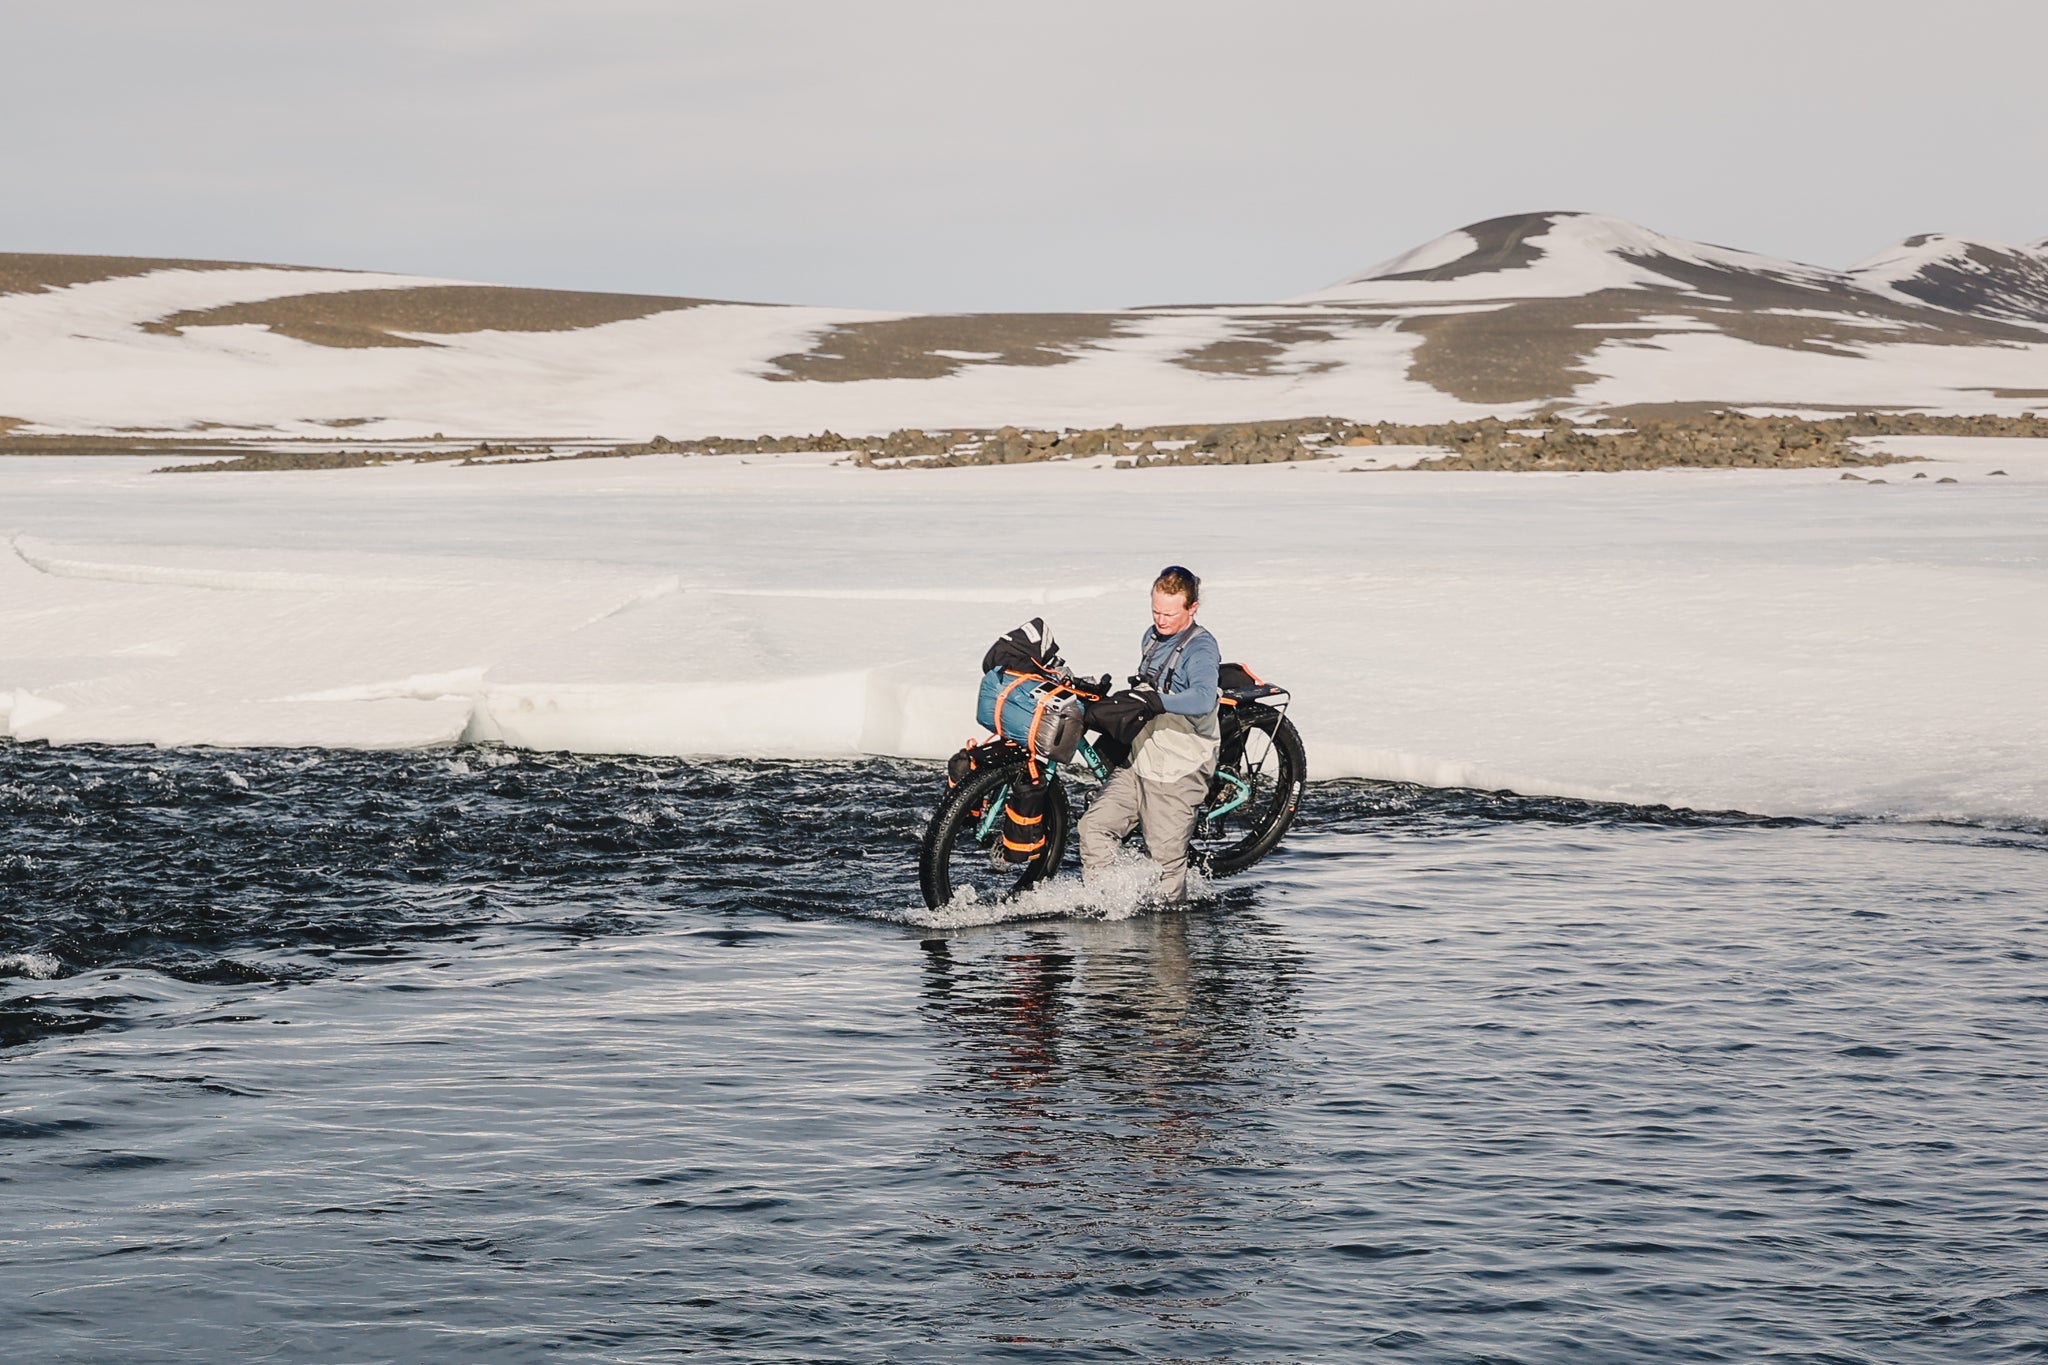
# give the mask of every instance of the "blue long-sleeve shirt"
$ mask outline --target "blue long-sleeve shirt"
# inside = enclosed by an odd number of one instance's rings
[[[1194,633],[1168,677],[1156,680],[1166,711],[1186,716],[1203,717],[1217,712],[1219,705],[1218,674],[1221,661],[1220,648],[1213,635],[1199,625],[1191,624],[1186,632],[1170,637],[1161,637],[1149,626],[1141,640],[1141,676],[1153,680],[1185,636]]]

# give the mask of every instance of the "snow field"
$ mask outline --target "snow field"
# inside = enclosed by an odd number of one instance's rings
[[[1108,471],[1101,463],[930,471],[858,471],[819,457],[613,460],[502,468],[390,467],[316,473],[155,476],[130,460],[0,460],[0,734],[53,742],[404,747],[474,740],[571,751],[819,757],[877,754],[940,758],[973,734],[974,667],[990,638],[1030,615],[1045,615],[1082,671],[1128,673],[1157,567],[1186,562],[1205,575],[1204,619],[1231,657],[1292,688],[1314,778],[1359,776],[1784,814],[1833,812],[2037,822],[2048,818],[2048,443],[1911,437],[1884,443],[1936,461],[1867,471],[1885,486],[1841,482],[1836,471],[1666,471],[1613,475],[1353,473],[1350,459],[1286,466]]]

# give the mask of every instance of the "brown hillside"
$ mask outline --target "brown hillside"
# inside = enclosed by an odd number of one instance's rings
[[[411,288],[359,290],[294,296],[180,312],[145,325],[144,331],[175,336],[187,328],[255,324],[302,341],[330,347],[411,347],[435,345],[403,333],[446,335],[488,331],[549,332],[574,330],[700,306],[707,300],[575,291],[472,285],[434,285]]]

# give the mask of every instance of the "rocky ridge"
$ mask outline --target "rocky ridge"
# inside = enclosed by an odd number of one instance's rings
[[[847,438],[829,430],[809,435],[651,441],[564,452],[550,446],[485,442],[444,449],[256,450],[226,460],[167,466],[156,472],[262,472],[339,469],[401,463],[449,462],[469,466],[638,457],[840,453],[854,467],[878,470],[958,468],[1109,458],[1116,469],[1291,463],[1350,456],[1381,469],[1604,472],[1665,468],[1799,468],[1885,465],[1908,458],[1864,449],[1857,438],[1912,435],[2048,438],[2048,418],[1871,413],[1816,419],[1717,412],[1676,416],[1611,413],[1576,418],[1556,411],[1534,418],[1432,424],[1362,423],[1328,416],[1247,422],[1053,430],[1006,426],[992,430],[897,430],[885,436]]]

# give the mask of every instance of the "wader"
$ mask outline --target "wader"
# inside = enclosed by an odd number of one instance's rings
[[[1185,900],[1187,888],[1188,842],[1217,765],[1220,731],[1216,712],[1193,718],[1169,712],[1153,717],[1133,742],[1131,762],[1113,772],[1077,824],[1084,880],[1094,880],[1113,863],[1123,838],[1141,826],[1147,851],[1159,874],[1156,896],[1169,903]],[[1191,631],[1152,677],[1155,687],[1168,678],[1194,636]]]

